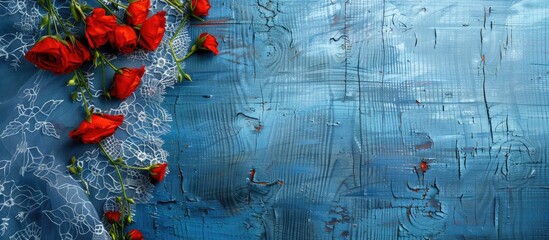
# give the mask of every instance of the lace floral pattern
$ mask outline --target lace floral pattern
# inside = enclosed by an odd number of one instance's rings
[[[5,142],[17,143],[15,149],[7,149],[11,156],[0,161],[0,238],[18,239],[41,239],[45,238],[66,239],[110,239],[103,225],[100,212],[102,207],[106,210],[112,209],[114,204],[108,199],[121,192],[120,185],[112,167],[98,147],[89,148],[77,157],[79,166],[83,169],[82,178],[88,185],[91,194],[87,196],[80,179],[71,177],[66,168],[68,156],[63,152],[52,151],[50,145],[71,144],[66,134],[73,126],[65,126],[58,116],[64,114],[63,109],[76,104],[59,98],[46,100],[50,91],[42,79],[54,77],[41,72],[27,82],[23,91],[19,93],[15,106],[10,107],[18,112],[4,121],[0,121],[0,141]],[[125,120],[117,133],[101,142],[112,157],[122,157],[129,165],[147,166],[153,163],[166,162],[169,154],[164,150],[162,136],[170,130],[171,117],[168,111],[161,106],[167,88],[171,88],[177,81],[177,70],[167,42],[182,19],[181,15],[167,7],[162,2],[152,0],[152,5],[167,11],[168,21],[166,28],[166,34],[160,47],[153,53],[138,51],[115,60],[120,61],[126,60],[145,65],[146,71],[139,88],[132,96],[121,102],[111,101],[107,107],[100,104],[90,106],[97,110],[115,114],[125,114]],[[23,55],[36,41],[40,17],[36,1],[26,0],[0,0],[0,16],[10,19],[12,32],[0,35],[0,58],[10,63],[14,73],[21,68]],[[138,202],[150,201],[154,187],[150,182],[148,175],[137,171],[128,171],[123,176],[127,194]],[[184,56],[191,40],[184,29],[174,41],[178,47],[175,52],[178,56]],[[90,86],[91,95],[101,96],[103,91]],[[43,231],[44,221],[49,221],[53,229],[48,229],[48,234]],[[94,75],[91,71],[85,74],[90,83],[94,83]],[[66,89],[67,96],[71,90]],[[104,203],[98,206],[93,204]]]

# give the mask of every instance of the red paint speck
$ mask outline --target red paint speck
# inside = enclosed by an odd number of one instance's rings
[[[255,169],[251,169],[249,173],[250,175],[250,182],[254,182],[254,178],[256,171]]]
[[[425,172],[430,168],[427,162],[425,161],[421,161],[420,165],[419,166],[422,172]]]

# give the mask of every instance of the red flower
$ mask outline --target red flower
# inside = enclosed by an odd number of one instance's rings
[[[115,73],[114,77],[114,81],[109,93],[110,95],[118,98],[122,100],[126,99],[128,97],[133,93],[140,83],[140,81],[145,72],[145,67],[143,66],[140,68],[121,68],[122,73]]]
[[[137,1],[130,2],[130,3],[127,8],[126,13],[126,23],[131,26],[139,26],[144,23],[147,18],[149,13],[150,1],[151,0],[135,0]]]
[[[127,238],[130,240],[144,240],[142,233],[138,230],[136,229],[134,229],[132,230],[127,233]]]
[[[122,124],[123,120],[123,115],[94,114],[93,114],[92,114],[91,118],[91,122],[85,121],[87,120],[82,121],[79,127],[69,133],[70,137],[76,140],[80,140],[84,143],[99,143],[103,139],[109,136],[113,135],[117,128]]]
[[[120,52],[126,54],[130,53],[134,51],[137,45],[137,35],[135,31],[132,27],[125,25],[120,25],[115,28],[113,33],[110,38],[110,42],[111,46]]]
[[[71,41],[67,41],[67,42],[69,46],[69,50],[70,54],[68,56],[69,67],[64,71],[71,72],[72,72],[83,64],[83,62],[91,60],[91,55],[89,49],[81,42],[77,40],[75,40],[75,44],[74,45]]]
[[[195,14],[193,15],[201,17],[204,16],[208,16],[208,12],[210,9],[210,4],[208,0],[192,0],[191,6],[192,14]]]
[[[111,34],[117,26],[116,17],[111,15],[105,15],[106,13],[103,8],[94,8],[92,15],[86,18],[86,29],[85,34],[89,44],[92,49],[98,48],[108,42]]]
[[[157,164],[156,163],[152,165],[149,171],[149,174],[152,180],[157,183],[162,181],[165,175],[167,166],[168,164],[166,161],[165,163]]]
[[[84,62],[91,59],[90,51],[80,42],[76,41],[74,46],[70,41],[64,43],[60,40],[51,36],[47,36],[36,43],[31,50],[25,54],[25,58],[30,62],[34,64],[38,67],[45,70],[51,71],[57,74],[64,74],[72,72]]]
[[[154,51],[158,47],[161,42],[164,35],[166,23],[165,11],[161,11],[163,12],[159,12],[144,22],[141,27],[139,44],[145,49],[150,51]]]
[[[218,44],[215,37],[212,35],[208,33],[201,33],[199,37],[196,44],[199,49],[210,51],[214,53],[216,55],[218,55],[219,52],[217,48],[218,46]]]
[[[111,224],[118,222],[120,219],[120,215],[122,214],[118,211],[106,211],[104,214],[107,221]]]

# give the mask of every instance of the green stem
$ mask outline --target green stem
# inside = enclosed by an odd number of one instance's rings
[[[94,49],[95,53],[97,54],[94,54],[100,57],[103,64],[106,63],[116,72],[118,73],[121,72],[118,68],[111,63],[105,56],[105,55],[96,49]]]
[[[197,51],[197,48],[193,46],[194,48],[195,49],[191,49],[191,50],[186,56],[181,59],[181,61],[184,61],[185,60]]]
[[[104,95],[106,99],[110,99],[110,95],[109,94],[106,90],[105,77],[105,66],[106,65],[102,64],[102,80],[101,78],[102,82],[103,94]],[[103,63],[103,60],[102,61]]]
[[[116,163],[107,152],[101,143],[99,143],[100,148],[102,151],[106,156],[111,164],[114,166],[120,181],[122,193],[125,200],[129,199],[128,198],[126,194],[125,187],[124,185],[122,176],[117,164]]]
[[[86,97],[85,92],[84,94],[85,90],[84,87],[82,85],[81,81],[79,81],[79,88],[78,86],[79,91],[81,94],[83,100],[84,106],[85,111],[87,116],[88,116],[89,111],[89,107]]]
[[[120,166],[124,168],[132,169],[137,170],[144,170],[149,171],[150,169],[150,167],[140,167],[132,166],[124,164],[117,164]]]
[[[127,196],[124,185],[122,176],[119,168],[117,164],[107,152],[101,143],[99,143],[100,148],[105,155],[108,159],[109,161],[114,167],[117,173],[120,182],[122,194],[124,199],[122,203],[120,203],[121,207],[121,213],[125,216],[131,216],[131,209],[129,199]],[[124,233],[124,223],[125,217],[122,221],[121,226],[122,233]],[[126,210],[126,206],[127,204],[127,208]]]
[[[76,72],[78,76],[79,80],[79,81],[85,88],[86,92],[89,97],[89,98],[93,98],[93,96],[89,87],[89,84],[87,82],[81,69],[77,69]]]
[[[48,21],[47,34],[50,35],[51,35],[51,26],[52,22],[50,13],[48,11]]]
[[[82,184],[84,187],[84,189],[87,195],[88,195],[89,197],[90,193],[87,182],[83,179],[81,174],[80,173],[78,174],[80,181],[81,179]]]
[[[63,31],[66,35],[72,35],[66,26],[65,22],[53,5],[53,4],[50,0],[49,2],[51,3],[50,8],[50,10],[54,16],[56,20],[56,21],[61,27]]]
[[[188,12],[184,17],[176,30],[168,42],[170,49],[171,52],[179,72],[179,74],[180,72],[182,77],[189,76],[185,72],[181,66],[180,62],[184,60],[185,59],[179,59],[177,56],[173,47],[173,42],[183,28],[189,16]],[[167,2],[170,0],[166,0]]]
[[[179,4],[173,2],[170,0],[165,0],[166,3],[171,6],[181,14],[184,14],[183,10],[180,8],[184,6],[181,5],[177,5]]]
[[[127,6],[116,2],[112,0],[107,0],[116,7],[120,7],[124,9],[127,9]]]
[[[83,20],[87,17],[86,16],[82,10],[81,8],[82,4],[81,4],[80,0],[71,0],[72,4],[78,7],[76,9],[78,15],[80,15],[81,21],[85,21]]]
[[[173,41],[175,38],[180,32],[184,26],[189,16],[189,14],[186,14],[182,20],[176,31],[175,31],[173,35],[170,39],[170,41]]]

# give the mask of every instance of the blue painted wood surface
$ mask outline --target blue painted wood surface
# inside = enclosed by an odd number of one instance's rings
[[[192,23],[190,36],[206,31],[218,37],[221,51],[217,58],[205,53],[191,58],[185,67],[195,80],[181,84],[168,92],[164,105],[173,115],[172,130],[166,138],[166,147],[170,154],[170,175],[155,191],[155,202],[138,206],[137,227],[143,230],[147,239],[372,239],[419,238],[450,239],[473,238],[530,239],[547,237],[549,204],[547,152],[549,94],[548,42],[549,4],[544,0],[502,1],[488,0],[483,1],[279,0],[212,1],[212,12],[205,23]],[[266,186],[249,182],[251,168],[256,169],[255,180],[269,182],[280,180],[285,183]]]

